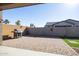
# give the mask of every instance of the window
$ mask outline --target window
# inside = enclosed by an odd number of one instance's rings
[[[54,26],[57,27],[73,27],[70,25],[60,25],[58,26]]]

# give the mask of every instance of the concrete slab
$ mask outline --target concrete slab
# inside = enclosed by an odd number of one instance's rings
[[[27,50],[16,48],[3,46],[0,46],[0,56],[63,56],[61,55],[48,53],[39,52],[30,50]]]

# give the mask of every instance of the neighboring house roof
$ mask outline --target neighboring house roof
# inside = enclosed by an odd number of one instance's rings
[[[67,19],[69,20],[65,20],[65,22],[70,23],[74,25],[79,25],[79,21],[78,21],[71,19]]]
[[[47,22],[46,25],[52,25],[56,23],[57,22]]]
[[[79,26],[79,21],[78,21],[71,19],[67,19],[67,20],[59,22],[47,22],[45,26],[49,26],[58,24],[63,22],[74,25]]]

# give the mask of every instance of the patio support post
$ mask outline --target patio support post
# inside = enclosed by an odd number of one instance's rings
[[[2,43],[2,11],[0,11],[0,46]]]

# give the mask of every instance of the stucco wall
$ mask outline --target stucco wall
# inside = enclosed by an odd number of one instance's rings
[[[2,24],[2,35],[4,36],[8,36],[12,38],[13,38],[13,32],[11,32],[15,30],[14,29],[22,30],[23,31],[27,28],[29,27],[24,26],[20,26],[7,24]]]
[[[52,30],[51,32],[51,28],[31,28],[29,29],[29,33],[30,35],[39,36],[53,36],[51,37],[56,36],[61,37],[65,36],[70,37],[79,37],[79,27],[56,27],[52,28]]]

